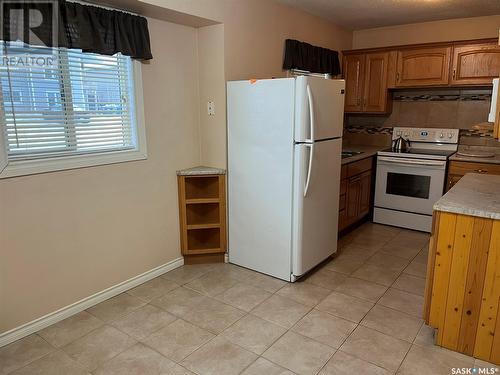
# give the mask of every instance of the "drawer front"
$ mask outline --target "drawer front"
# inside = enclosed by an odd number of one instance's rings
[[[347,180],[345,179],[341,181],[340,186],[340,195],[345,195],[347,191]]]
[[[341,210],[339,213],[339,231],[340,231],[346,228],[348,224],[347,221],[347,214],[346,210]]]
[[[356,162],[351,163],[347,165],[347,177],[351,177],[372,169],[373,160],[374,159],[370,157]]]
[[[341,180],[343,180],[347,178],[347,175],[348,165],[342,165],[341,170]]]
[[[500,164],[479,163],[471,162],[466,162],[452,161],[450,164],[448,173],[454,175],[464,175],[468,173],[479,173],[500,175]]]
[[[346,207],[346,194],[344,194],[340,196],[339,209],[340,211],[345,209]]]

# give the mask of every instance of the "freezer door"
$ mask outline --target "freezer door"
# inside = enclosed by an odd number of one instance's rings
[[[337,80],[325,79],[317,77],[299,76],[296,80],[296,118],[294,138],[296,142],[303,142],[341,137],[343,131],[344,109],[344,98],[345,80]]]
[[[337,248],[340,178],[342,139],[336,139],[327,141],[317,142],[313,144],[296,144],[295,150],[294,204],[293,221],[293,243],[292,268],[294,276],[301,276],[332,254],[336,252]]]
[[[293,167],[294,78],[288,79],[264,80],[252,83],[248,81],[229,82],[227,86],[228,144],[228,183],[229,245],[229,262],[289,281],[291,274],[291,246]]]

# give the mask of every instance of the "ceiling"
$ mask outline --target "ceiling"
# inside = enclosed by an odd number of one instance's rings
[[[500,15],[500,0],[277,0],[280,2],[300,9],[315,15],[325,18],[338,25],[353,30],[421,22],[458,18],[492,15]]]

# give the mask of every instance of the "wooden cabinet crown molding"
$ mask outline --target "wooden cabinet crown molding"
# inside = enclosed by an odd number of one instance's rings
[[[400,45],[396,45],[384,47],[371,48],[357,49],[345,50],[341,51],[343,55],[358,54],[368,53],[375,52],[390,51],[407,49],[411,49],[433,47],[438,47],[459,46],[471,44],[485,44],[496,43],[498,46],[498,38],[485,38],[481,39],[462,40],[454,41],[449,41],[426,43],[412,44]]]
[[[480,40],[457,41],[411,45],[343,51],[343,76],[346,82],[345,113],[368,113],[375,114],[390,113],[393,108],[389,89],[406,88],[447,87],[491,87],[493,79],[500,75],[500,48],[497,39],[478,39]]]

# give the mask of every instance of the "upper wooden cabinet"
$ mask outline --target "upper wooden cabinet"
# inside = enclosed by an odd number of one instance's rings
[[[500,74],[500,47],[496,42],[490,43],[472,44],[460,45],[456,45],[453,50],[452,73],[450,83],[453,85],[490,85],[493,78],[498,78]]]
[[[390,107],[390,101],[388,97],[387,84],[387,80],[389,56],[388,52],[380,53],[345,55],[343,68],[346,85],[345,112],[352,112],[381,113],[387,112]]]
[[[365,78],[363,104],[363,111],[368,112],[386,112],[391,103],[388,99],[387,84],[387,78],[389,57],[389,53],[372,53],[366,55],[365,70]]]
[[[432,48],[425,47],[421,48],[399,50],[397,56],[396,87],[411,87],[432,86],[447,85],[449,81],[450,58],[452,47],[436,47]]]
[[[391,111],[392,103],[389,89],[431,87],[492,86],[492,79],[500,75],[500,47],[497,40],[491,39],[473,41],[441,43],[411,46],[404,46],[359,50],[344,51],[343,66],[343,74],[346,81],[345,113],[387,113]]]
[[[343,70],[346,83],[345,104],[345,112],[362,112],[362,106],[363,84],[364,77],[365,54],[354,54],[344,56]]]

